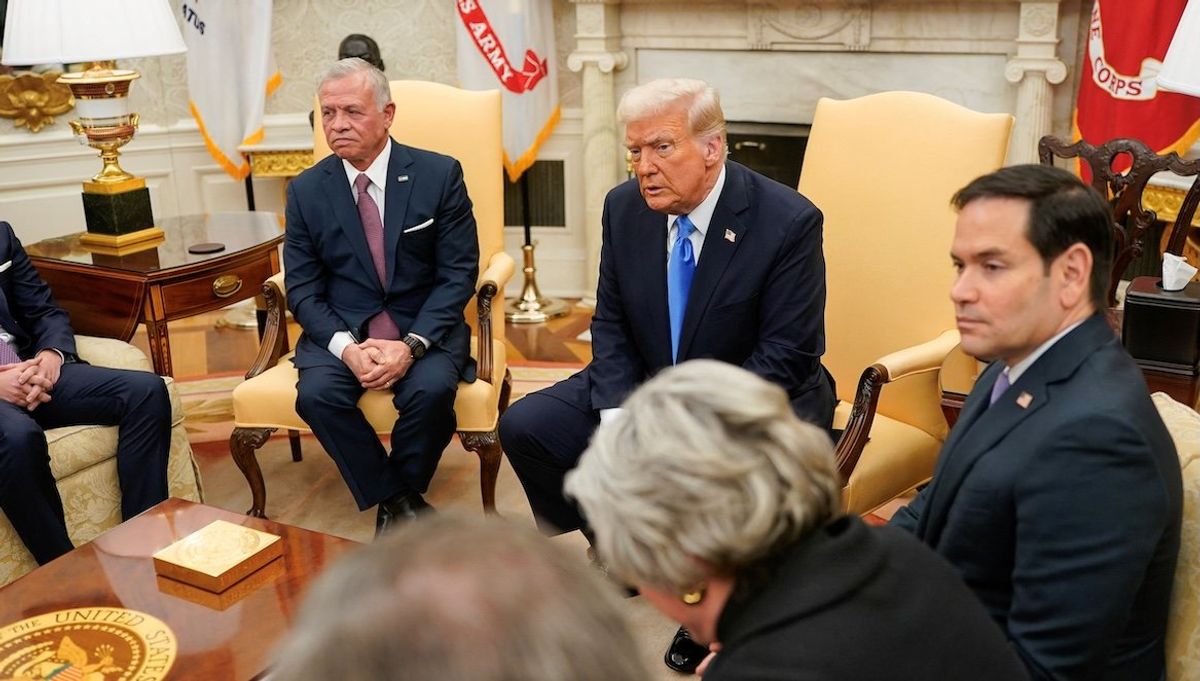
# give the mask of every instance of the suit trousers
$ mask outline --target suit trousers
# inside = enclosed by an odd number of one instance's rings
[[[391,432],[391,456],[384,448],[378,436],[357,405],[365,389],[347,366],[339,363],[299,369],[297,412],[311,428],[324,449],[336,463],[360,509],[364,510],[400,493],[414,492],[423,493],[427,490],[441,456],[456,428],[454,405],[459,373],[449,354],[435,347],[430,349],[423,358],[414,362],[404,377],[392,386],[393,404],[399,413]]]
[[[170,442],[171,417],[169,397],[163,379],[154,373],[97,367],[82,363],[65,364],[50,400],[29,411],[18,405],[0,401],[0,507],[39,564],[43,564],[71,550],[61,501],[51,470],[45,429],[84,424],[116,425],[119,429],[116,457],[123,520],[130,518],[167,498],[167,464]]]
[[[523,397],[508,408],[500,421],[499,434],[505,452],[524,489],[540,529],[545,533],[552,534],[587,528],[577,505],[563,495],[563,484],[566,474],[575,467],[600,422],[598,412],[580,408],[543,390]]]

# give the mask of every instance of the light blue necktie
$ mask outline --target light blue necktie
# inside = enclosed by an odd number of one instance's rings
[[[696,266],[693,247],[689,237],[696,227],[685,214],[676,219],[677,237],[671,251],[668,263],[668,297],[673,363],[678,361],[678,352],[683,319]]]

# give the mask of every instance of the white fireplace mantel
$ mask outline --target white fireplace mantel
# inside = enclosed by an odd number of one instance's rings
[[[819,97],[845,99],[881,91],[904,89],[928,92],[980,111],[1012,113],[1015,119],[1008,163],[1036,162],[1037,140],[1063,125],[1064,112],[1055,113],[1055,98],[1067,109],[1070,95],[1052,87],[1064,83],[1075,59],[1081,21],[1080,0],[1019,1],[1007,0],[746,0],[739,2],[714,0],[571,0],[576,10],[576,43],[567,65],[582,75],[585,214],[590,292],[595,290],[600,244],[600,221],[604,194],[624,177],[620,131],[614,115],[618,93],[657,77],[678,76],[702,78],[718,88],[728,120],[810,124]]]

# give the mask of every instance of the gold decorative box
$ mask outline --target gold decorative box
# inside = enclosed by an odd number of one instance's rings
[[[282,554],[282,544],[280,537],[218,519],[152,555],[157,574],[215,593],[222,592]]]

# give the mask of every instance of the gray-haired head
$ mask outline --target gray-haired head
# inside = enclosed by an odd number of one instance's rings
[[[726,124],[718,93],[711,85],[698,79],[678,78],[665,78],[655,80],[632,88],[623,95],[617,109],[617,118],[622,125],[628,125],[630,122],[660,115],[678,106],[687,106],[690,133],[700,141],[718,135],[724,144]]]
[[[712,573],[742,580],[767,565],[793,543],[840,512],[840,482],[828,433],[796,418],[784,390],[740,368],[712,360],[693,360],[664,371],[632,393],[618,419],[600,426],[564,489],[579,502],[596,535],[598,552],[612,573],[634,584],[685,593]]]
[[[328,82],[354,75],[363,74],[370,89],[378,110],[382,111],[387,104],[392,101],[389,83],[385,74],[369,62],[357,57],[351,57],[336,61],[325,71],[319,82],[318,91]]]
[[[312,587],[292,632],[279,651],[272,677],[292,681],[378,681],[383,680],[502,681],[521,680],[642,681],[649,676],[632,650],[637,649],[613,589],[579,556],[569,555],[533,530],[498,519],[442,513],[403,526],[338,563]]]

